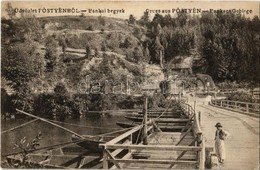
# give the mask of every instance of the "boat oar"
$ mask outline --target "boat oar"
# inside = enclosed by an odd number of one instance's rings
[[[52,125],[62,129],[77,136],[81,138],[83,138],[85,137],[81,135],[62,126],[56,124],[43,118],[30,114],[18,109],[15,110],[17,111],[28,116],[38,119],[44,122],[46,122]]]

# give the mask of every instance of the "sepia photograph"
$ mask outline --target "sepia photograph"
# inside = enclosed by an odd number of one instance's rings
[[[260,1],[123,1],[59,1],[55,0],[43,1],[21,1],[3,0],[1,6],[1,168],[6,169],[186,169],[259,170],[259,129],[260,95]]]

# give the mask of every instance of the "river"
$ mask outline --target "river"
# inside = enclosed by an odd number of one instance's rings
[[[34,122],[26,125],[20,128],[1,134],[1,155],[11,154],[17,151],[13,149],[15,142],[18,141],[24,137],[26,137],[27,141],[32,141],[39,132],[43,133],[42,134],[42,138],[40,141],[40,146],[38,147],[43,147],[52,145],[71,141],[71,133],[67,132],[64,130],[44,122],[38,120]],[[64,122],[67,124],[58,124],[71,130],[76,132],[76,133],[84,135],[84,134],[93,135],[105,133],[117,130],[121,128],[116,125],[116,121],[125,121],[125,118],[122,116],[117,115],[117,116],[89,117],[82,118],[78,119],[66,119]],[[31,120],[17,119],[11,119],[9,120],[1,120],[1,132],[20,125]],[[73,125],[68,124],[74,124]]]

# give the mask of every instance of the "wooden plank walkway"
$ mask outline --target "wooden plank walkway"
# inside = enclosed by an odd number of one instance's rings
[[[226,110],[203,104],[198,103],[196,110],[201,112],[201,126],[203,133],[207,139],[206,146],[214,147],[214,137],[216,128],[214,126],[217,122],[221,122],[224,130],[229,131],[230,135],[229,139],[225,141],[226,149],[226,159],[224,164],[215,169],[259,169],[259,118],[252,117],[231,111]]]
[[[151,160],[151,163],[146,163],[140,162],[139,163],[137,158],[135,163],[132,158],[131,161],[127,162],[127,158],[126,157],[126,161],[121,163],[122,168],[129,169],[165,169],[169,168],[169,164],[156,164],[153,160],[172,160],[174,161],[182,152],[183,151],[178,151],[156,150],[147,150],[143,151],[143,150],[137,152],[136,150],[132,150],[131,152],[138,155],[149,156],[149,160]],[[160,146],[165,145],[176,145],[179,140],[180,140],[184,133],[176,132],[155,132],[148,136],[148,145],[156,145]],[[189,151],[178,161],[183,161],[183,164],[179,164],[172,167],[172,168],[183,169],[183,168],[188,169],[196,169],[195,165],[191,165],[196,161],[196,151]],[[185,138],[178,146],[186,146],[191,143],[194,138],[193,134],[190,132]],[[132,155],[128,155],[128,159],[132,157]]]

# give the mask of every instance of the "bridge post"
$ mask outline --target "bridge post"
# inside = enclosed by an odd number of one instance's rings
[[[107,158],[108,160],[108,155],[106,151],[106,149],[104,146],[103,151],[103,169],[108,169],[108,161]]]
[[[249,104],[247,102],[246,107],[246,112],[249,113]]]
[[[196,107],[196,99],[194,102],[194,112],[196,112],[196,109],[195,111]]]
[[[220,104],[221,108],[223,105],[223,101],[221,99]]]
[[[144,134],[143,143],[145,145],[147,145],[148,141],[147,140],[147,110],[148,100],[148,96],[144,95],[144,103],[143,110],[144,114],[143,112],[144,117],[144,121],[143,134]]]
[[[197,143],[200,148],[201,146],[201,151],[198,152],[199,164],[199,169],[205,169],[205,148],[203,140],[203,136],[201,132],[197,133]]]
[[[234,105],[234,106],[237,111],[237,102],[235,100]]]
[[[199,110],[198,115],[199,124],[201,127],[201,112]]]

